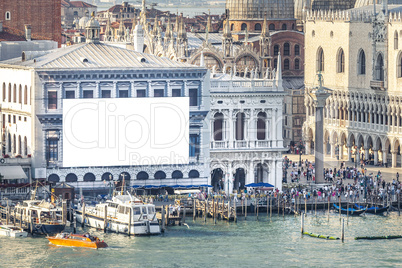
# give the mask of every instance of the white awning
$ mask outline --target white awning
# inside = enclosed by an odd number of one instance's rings
[[[23,170],[21,166],[0,166],[0,175],[4,177],[1,179],[27,179],[27,176]]]

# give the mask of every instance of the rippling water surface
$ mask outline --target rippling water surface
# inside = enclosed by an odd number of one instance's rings
[[[260,267],[268,265],[283,266],[319,266],[332,267],[341,265],[367,267],[402,266],[402,239],[388,240],[354,240],[354,236],[397,235],[402,235],[402,217],[394,213],[387,217],[371,215],[349,218],[348,224],[345,217],[345,242],[319,239],[300,235],[300,217],[288,216],[272,216],[271,220],[265,215],[260,215],[258,221],[253,217],[239,217],[237,224],[218,221],[215,226],[210,218],[205,224],[201,218],[197,218],[195,222],[189,217],[186,221],[190,228],[183,226],[169,227],[165,233],[159,236],[145,237],[128,237],[124,235],[110,233],[106,234],[89,229],[93,233],[108,242],[109,248],[99,250],[51,246],[45,237],[30,237],[22,239],[13,239],[0,237],[0,267],[165,267]],[[305,230],[309,232],[340,237],[341,226],[338,214],[331,214],[329,222],[326,214],[316,216],[309,214],[305,221]]]

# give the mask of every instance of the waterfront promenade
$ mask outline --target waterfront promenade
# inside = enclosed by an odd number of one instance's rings
[[[367,174],[373,173],[374,176],[381,170],[382,178],[387,182],[392,182],[393,179],[396,179],[396,173],[402,174],[402,168],[381,167],[377,166],[370,165],[366,165],[364,169],[367,169]],[[330,168],[334,169],[335,168],[338,170],[340,167],[343,161],[347,167],[355,167],[355,163],[350,161],[340,160],[333,158],[329,157],[325,157],[324,162],[324,168]],[[300,156],[295,154],[288,154],[284,153],[282,157],[286,157],[294,162],[299,163]],[[304,155],[304,153],[301,157],[302,161],[307,159],[311,162],[314,162],[314,155]],[[351,183],[355,180],[351,179],[348,179],[344,181],[344,184]],[[306,179],[302,177],[300,181],[302,183],[307,183]],[[358,162],[357,167],[360,171],[360,165]],[[290,172],[288,172],[288,180],[290,177]]]

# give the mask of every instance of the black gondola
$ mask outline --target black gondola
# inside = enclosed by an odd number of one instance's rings
[[[387,211],[388,210],[388,206],[386,207],[374,207],[376,206],[366,208],[363,206],[362,206],[355,204],[355,207],[358,209],[366,209],[366,213],[377,214],[381,214]]]
[[[359,210],[352,208],[347,209],[343,208],[341,208],[341,214],[347,214],[352,216],[359,215],[365,212],[367,210],[363,209],[359,209]],[[334,208],[339,212],[339,206],[335,204],[333,204]]]

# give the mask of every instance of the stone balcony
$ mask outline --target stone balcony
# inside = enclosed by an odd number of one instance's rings
[[[257,140],[251,141],[241,140],[239,141],[212,141],[211,144],[211,150],[217,150],[238,149],[272,149],[277,148],[280,146],[279,141],[265,140]]]
[[[384,85],[384,81],[372,80],[370,82],[370,86],[372,89],[379,90],[385,90]]]

